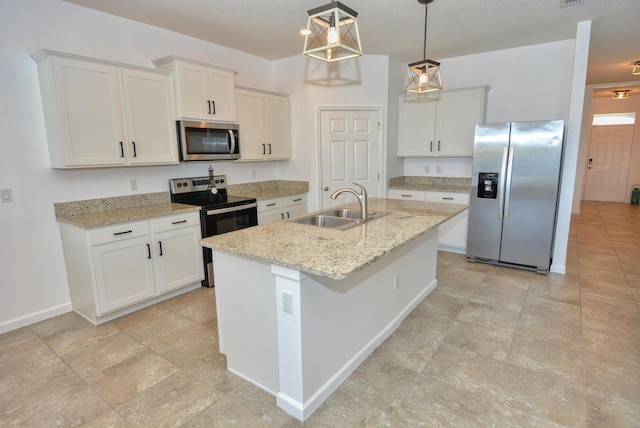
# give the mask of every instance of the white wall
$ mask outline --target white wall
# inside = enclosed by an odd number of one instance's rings
[[[291,95],[292,141],[292,158],[290,162],[280,166],[280,174],[284,176],[298,176],[302,174],[308,174],[310,184],[309,201],[309,208],[313,210],[321,208],[321,174],[317,161],[320,151],[320,144],[318,131],[319,109],[323,107],[366,107],[383,108],[383,130],[387,128],[389,121],[396,121],[395,116],[388,118],[389,57],[383,56],[367,55],[346,61],[328,64],[298,54],[298,56],[275,61],[276,88],[287,87]],[[383,132],[381,144],[386,144],[387,133]]]
[[[43,48],[143,66],[152,67],[152,60],[172,54],[193,58],[237,69],[236,84],[270,90],[275,90],[271,62],[263,59],[185,36],[56,0],[2,0],[0,10],[0,188],[12,188],[13,202],[0,204],[0,333],[70,309],[67,281],[58,227],[54,217],[53,204],[57,202],[163,191],[168,191],[167,179],[176,177],[206,174],[207,163],[173,166],[71,171],[59,171],[50,168],[36,66],[30,55]],[[215,162],[215,173],[227,174],[230,183],[250,182],[255,171],[257,180],[278,179],[277,163],[234,164],[229,162]],[[299,169],[285,178],[307,179],[308,171]],[[135,192],[129,191],[129,178],[137,178],[139,189]],[[256,72],[267,78],[255,79]]]

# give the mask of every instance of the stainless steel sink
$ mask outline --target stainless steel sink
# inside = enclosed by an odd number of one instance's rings
[[[385,212],[369,212],[369,218],[364,221],[360,219],[361,215],[359,210],[355,209],[334,209],[315,214],[292,220],[292,221],[296,223],[309,225],[340,230],[345,230],[384,216],[390,213]]]
[[[301,218],[293,221],[297,223],[312,225],[321,227],[336,228],[340,228],[344,226],[350,226],[353,222],[349,219],[341,218],[319,214]]]
[[[323,215],[350,219],[359,220],[361,219],[361,212],[357,209],[353,209],[343,208],[341,209],[337,209],[326,211],[322,213]],[[378,218],[389,213],[374,212],[370,211],[368,213],[368,219],[373,219]]]

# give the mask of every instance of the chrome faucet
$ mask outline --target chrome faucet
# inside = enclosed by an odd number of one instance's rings
[[[351,193],[356,196],[360,204],[361,214],[361,220],[365,222],[368,218],[367,195],[367,191],[363,186],[358,184],[354,182],[353,184],[357,186],[362,190],[359,194],[357,191],[350,188],[345,188],[339,189],[332,193],[330,196],[331,199],[335,199],[341,194],[346,192]]]

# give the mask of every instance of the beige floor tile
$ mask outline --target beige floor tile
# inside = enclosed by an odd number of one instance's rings
[[[640,316],[640,311],[634,297],[631,294],[623,297],[610,296],[583,291],[581,295],[582,305],[583,309],[587,310],[591,309],[601,311],[610,312],[615,314],[624,316],[628,315],[633,316]]]
[[[110,410],[94,419],[82,425],[82,428],[105,428],[126,427],[126,422],[115,410],[111,409]]]
[[[0,408],[3,413],[10,413],[46,399],[50,396],[62,394],[69,390],[76,390],[85,386],[81,378],[70,370],[59,358],[44,363],[27,371],[24,371],[0,380]]]
[[[183,427],[188,428],[225,428],[229,427],[248,428],[267,428],[271,426],[263,421],[241,405],[236,402],[229,400],[219,400],[184,424]]]
[[[493,396],[482,391],[466,389],[431,376],[425,375],[415,382],[397,409],[395,415],[404,422],[405,426],[411,427],[416,426],[464,427],[481,426],[489,426],[490,415],[493,404]]]
[[[603,260],[587,259],[582,257],[579,259],[581,276],[585,276],[585,270],[587,271],[596,270],[600,271],[609,272],[622,273],[622,268],[616,257],[616,260],[609,261],[607,260]]]
[[[455,318],[465,306],[467,299],[457,297],[442,293],[441,293],[437,287],[436,290],[430,294],[421,302],[419,306],[421,309]]]
[[[164,303],[164,307],[185,317],[197,323],[202,324],[212,320],[216,318],[215,288],[211,288],[201,287],[201,288],[177,297]]]
[[[217,333],[207,328],[200,325],[194,325],[182,331],[177,336],[167,338],[153,342],[148,345],[150,349],[177,366],[183,368],[189,365],[190,361],[198,361],[219,352],[219,347]]]
[[[405,367],[393,364],[377,356],[373,355],[362,363],[340,386],[341,390],[358,401],[391,414],[409,390],[418,373]]]
[[[580,384],[584,383],[583,374],[584,370],[583,359],[583,353],[581,349],[572,349],[569,347],[560,347],[554,344],[529,338],[516,334],[513,339],[506,361],[511,364],[549,375],[559,377],[573,383]]]
[[[564,322],[580,324],[580,307],[569,303],[559,302],[533,297],[527,296],[522,312],[523,314],[532,315],[539,317],[546,318],[554,322],[561,323],[566,323]]]
[[[439,346],[455,319],[447,316],[426,311],[414,310],[394,333],[374,351],[374,355],[394,364],[419,372],[425,365]]]
[[[505,289],[504,285],[496,287],[496,283],[486,283],[483,281],[478,287],[468,301],[484,304],[519,312],[521,311],[524,303],[526,292],[518,288]]]
[[[633,294],[629,285],[625,284],[613,283],[606,281],[584,278],[580,281],[582,292],[597,294],[605,296],[625,298],[633,298]]]
[[[126,330],[126,334],[143,345],[148,346],[157,343],[161,343],[166,340],[178,337],[181,332],[198,324],[182,316],[172,312],[168,312],[165,316],[153,319]]]
[[[103,370],[94,373],[91,377],[87,379],[87,383],[108,403],[114,407],[144,391],[179,371],[178,367],[149,350],[143,349],[124,360]]]
[[[557,318],[551,318],[544,315],[539,315],[521,314],[516,330],[516,334],[533,339],[564,347],[571,349],[582,349],[583,342],[582,327],[580,321],[573,321],[565,319],[564,321]]]
[[[14,340],[9,341],[4,339],[5,344],[0,347],[0,380],[34,368],[44,363],[58,360],[58,356],[39,338],[35,334],[31,333],[32,335],[19,333],[12,335]],[[30,336],[30,340],[23,341],[20,339],[26,339]]]
[[[501,403],[495,402],[489,416],[489,421],[487,426],[492,427],[510,427],[517,428],[521,427],[534,428],[559,428],[564,426],[521,411],[507,405]]]
[[[154,320],[166,315],[170,311],[159,304],[151,306],[114,320],[110,322],[121,330],[125,331]]]
[[[623,315],[612,312],[588,308],[583,308],[582,313],[582,323],[584,327],[607,332],[618,335],[631,337],[640,340],[640,317],[632,315]]]
[[[235,389],[225,396],[221,401],[234,401],[240,403],[254,415],[271,426],[281,426],[292,419],[291,417],[281,409],[276,406],[276,398],[255,386],[244,381],[243,385]]]
[[[569,382],[557,376],[547,374],[506,363],[498,376],[499,387],[496,394],[496,398],[499,403],[509,406],[518,410],[561,425],[576,427],[585,426],[585,401],[584,386]]]
[[[501,361],[505,361],[514,335],[512,331],[485,327],[481,325],[461,321],[457,321],[451,326],[442,342],[443,344],[455,347],[465,351],[478,355],[488,357]]]
[[[226,394],[243,385],[246,382],[241,379],[227,370],[226,361],[226,357],[222,354],[216,353],[208,357],[200,360],[191,360],[182,368],[186,371],[198,379],[213,387],[222,393]]]
[[[470,301],[460,313],[457,320],[483,325],[487,327],[498,328],[514,332],[521,312],[502,308],[486,304]]]
[[[150,388],[120,405],[116,409],[121,416],[132,426],[152,427],[167,426],[179,426],[185,423],[212,404],[219,400],[223,396],[219,392],[194,378],[186,372],[181,371]]]

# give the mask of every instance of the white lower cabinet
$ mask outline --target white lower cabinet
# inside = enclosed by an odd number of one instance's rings
[[[443,251],[466,254],[467,246],[468,218],[468,208],[439,226],[438,233],[438,248]],[[464,204],[468,205],[470,198],[468,193],[431,191],[388,189],[388,197],[391,199],[414,200],[420,201],[449,203]]]
[[[307,194],[299,194],[290,196],[270,199],[258,201],[258,205],[257,209],[258,213],[258,224],[262,225],[282,220],[298,217],[307,213]]]
[[[64,223],[60,224],[73,309],[96,325],[197,287],[204,278],[203,255],[199,242],[201,238],[199,212],[189,212],[155,219],[124,223],[91,229],[85,229]]]

